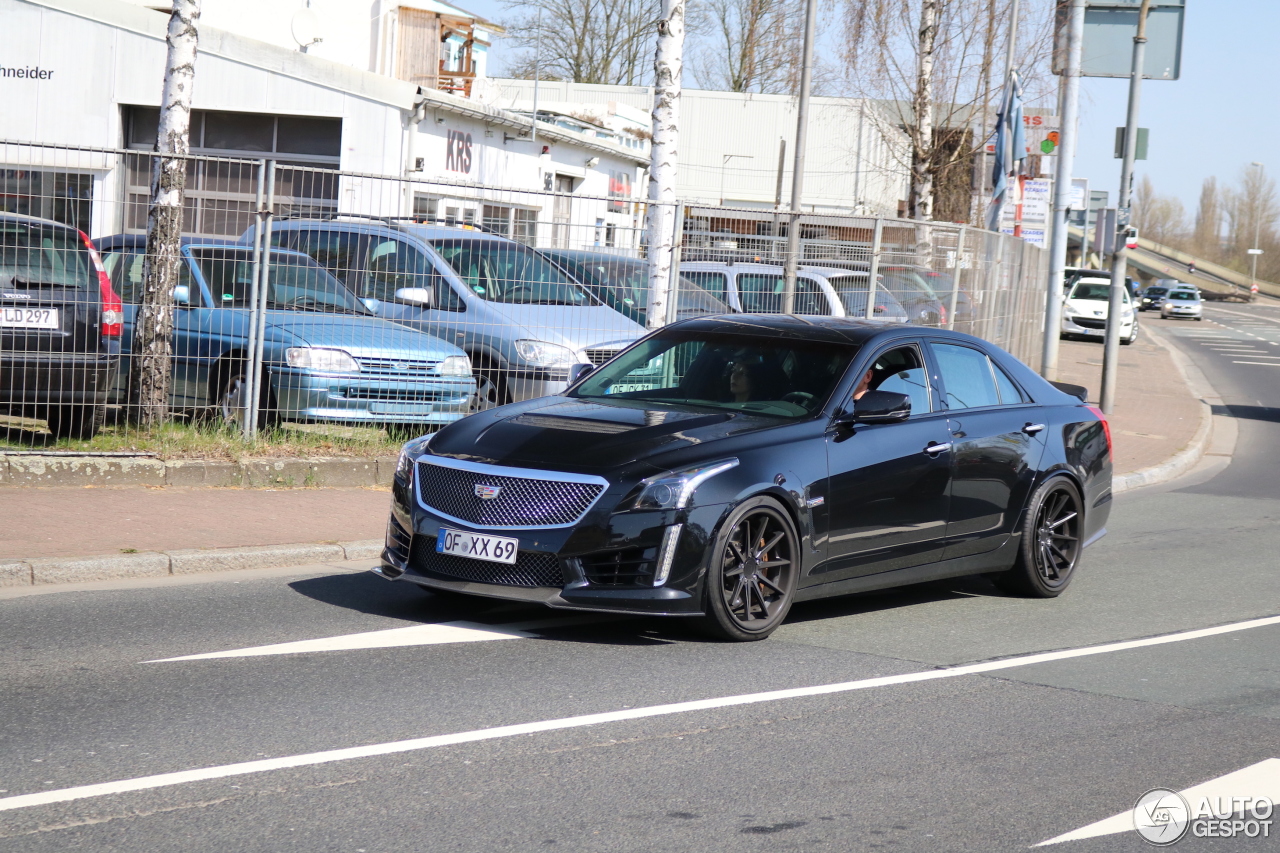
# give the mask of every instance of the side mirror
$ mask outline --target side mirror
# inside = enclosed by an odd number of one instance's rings
[[[571,386],[590,373],[595,369],[594,365],[585,363],[571,365],[568,372],[568,382]]]
[[[190,306],[190,289],[188,285],[176,285],[172,291],[172,300],[175,305],[186,306]]]
[[[370,312],[376,313],[381,305],[380,300],[373,298],[363,298],[361,301]]]
[[[900,422],[909,418],[911,411],[911,400],[906,394],[884,391],[867,391],[862,397],[854,401],[852,421],[856,423],[871,424]]]
[[[432,308],[434,303],[434,293],[428,288],[418,288],[400,288],[395,291],[395,296],[396,300],[410,305],[414,305],[426,308]]]

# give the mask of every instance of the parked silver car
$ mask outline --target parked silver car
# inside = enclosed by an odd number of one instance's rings
[[[749,313],[780,313],[782,309],[783,287],[783,267],[771,264],[700,261],[681,264],[681,276],[692,281],[738,311]],[[797,273],[795,314],[866,318],[867,314],[869,272],[838,268],[803,266]],[[908,323],[908,315],[898,300],[882,286],[877,286],[871,318],[891,322]]]

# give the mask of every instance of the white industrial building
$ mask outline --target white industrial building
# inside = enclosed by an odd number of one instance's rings
[[[678,197],[700,204],[773,209],[780,196],[783,206],[789,205],[796,124],[796,99],[788,96],[684,89],[680,101]],[[804,211],[817,213],[898,216],[907,197],[910,155],[906,136],[885,119],[876,100],[816,97],[811,100],[803,191]],[[652,88],[553,81],[534,81],[494,78],[476,95],[496,107],[528,113],[535,109],[547,119],[590,120],[620,132],[630,128],[647,134],[653,94]],[[779,163],[780,144],[785,140],[786,152]]]
[[[529,119],[471,97],[483,84],[484,47],[491,27],[460,9],[435,0],[362,3],[324,0],[205,0],[193,97],[192,152],[209,157],[271,159],[296,169],[276,196],[283,210],[401,215],[416,213],[476,222],[528,238],[533,224],[585,226],[553,229],[558,243],[584,245],[638,223],[647,153],[633,138],[540,124],[533,135]],[[168,14],[153,8],[164,3],[119,0],[0,0],[0,202],[0,209],[43,215],[79,224],[95,236],[143,228],[148,189],[147,158],[121,154],[121,149],[152,150],[163,79]],[[247,225],[256,191],[247,169],[207,160],[190,170],[186,230],[195,234],[236,236]],[[378,174],[413,180],[412,186],[376,179]]]

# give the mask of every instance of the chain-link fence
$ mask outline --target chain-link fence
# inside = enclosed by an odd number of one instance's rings
[[[281,161],[188,156],[180,258],[171,281],[146,246],[151,174],[158,156],[148,152],[0,143],[0,420],[0,445],[15,449],[106,451],[163,447],[199,453],[211,444],[263,439],[314,453],[363,445],[384,449],[407,435],[431,431],[478,409],[557,392],[566,386],[572,364],[602,362],[658,324],[701,315],[780,310],[788,216],[770,212],[681,206],[673,218],[681,239],[664,318],[650,318],[645,205],[630,195],[629,181],[606,197],[584,196],[575,177],[549,171],[542,191],[346,172]],[[1043,317],[1043,253],[1015,239],[955,226],[809,215],[799,219],[801,253],[795,311],[945,326],[981,335],[1034,364]],[[165,320],[172,333],[146,339],[144,318]],[[158,427],[143,400],[168,400]],[[149,279],[167,284],[158,298],[144,299]]]

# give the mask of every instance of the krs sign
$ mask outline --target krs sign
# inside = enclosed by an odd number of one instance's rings
[[[461,131],[449,130],[447,133],[445,170],[469,174],[472,166],[472,135]]]

